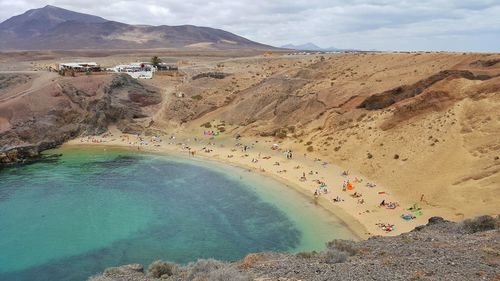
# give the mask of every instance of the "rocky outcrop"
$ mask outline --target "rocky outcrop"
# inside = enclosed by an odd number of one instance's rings
[[[98,82],[103,82],[100,87],[90,88],[82,86],[93,81],[80,84],[78,78],[71,78],[58,84],[57,90],[52,90],[48,95],[59,101],[46,112],[27,110],[27,114],[32,116],[20,117],[10,121],[14,124],[9,130],[0,133],[0,164],[11,164],[38,157],[43,150],[56,147],[66,141],[81,135],[93,135],[105,132],[110,124],[115,124],[126,132],[137,132],[142,129],[135,123],[134,119],[148,116],[147,112],[142,109],[147,106],[161,103],[161,96],[157,89],[143,85],[127,75],[120,75],[110,77]]]
[[[487,80],[493,77],[486,75],[476,75],[469,71],[461,70],[445,70],[417,82],[411,85],[405,85],[380,93],[372,95],[363,101],[359,106],[359,108],[364,108],[368,110],[376,110],[385,108],[405,99],[411,98],[420,94],[433,85],[438,82],[448,78],[464,78],[470,80]]]
[[[478,60],[471,63],[470,62],[470,66],[477,67],[490,67],[495,65],[500,62],[500,59],[493,59],[489,60]]]
[[[31,79],[33,78],[30,75],[26,74],[0,74],[0,90],[3,90],[11,86],[25,83]]]
[[[189,281],[194,280],[265,280],[269,281],[286,280],[308,280],[312,281],[333,280],[494,280],[499,276],[500,232],[500,218],[483,216],[458,223],[451,222],[439,217],[431,217],[427,225],[421,226],[410,232],[394,237],[373,237],[365,241],[357,242],[335,240],[327,244],[327,249],[319,253],[315,252],[292,254],[266,253],[250,254],[241,261],[226,263],[213,260],[202,260],[183,266],[176,266],[169,263],[161,263],[169,266],[168,274],[161,275],[161,280]],[[142,281],[160,280],[136,270],[131,270],[130,265],[106,270],[103,274],[92,277],[90,281],[115,281],[119,280]],[[150,271],[155,268],[150,265]]]
[[[201,73],[196,75],[192,77],[192,80],[195,80],[203,78],[204,78],[223,79],[228,76],[228,74],[221,72],[208,72],[204,73]]]

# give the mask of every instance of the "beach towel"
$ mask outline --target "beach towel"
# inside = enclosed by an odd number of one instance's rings
[[[407,221],[409,221],[416,218],[414,215],[410,214],[405,214],[401,215],[401,218]]]
[[[416,210],[418,211],[414,211],[413,214],[416,216],[421,216],[422,215],[422,211],[420,210]]]

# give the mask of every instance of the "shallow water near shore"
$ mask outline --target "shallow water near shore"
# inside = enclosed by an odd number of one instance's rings
[[[59,159],[0,170],[0,280],[84,280],[108,267],[132,263],[148,264],[155,260],[160,259],[183,263],[211,257],[224,260],[237,260],[252,252],[271,251],[299,252],[323,249],[325,242],[335,239],[353,239],[355,235],[334,216],[294,190],[274,181],[242,169],[211,162],[139,153],[111,148],[70,147],[47,152],[63,154]]]

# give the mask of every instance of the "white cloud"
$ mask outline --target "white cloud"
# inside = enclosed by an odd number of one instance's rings
[[[0,0],[0,21],[33,8],[38,8],[49,4],[81,12],[97,15],[108,19],[132,24],[171,25],[190,24],[220,28],[259,42],[275,45],[290,43],[298,44],[312,42],[325,47],[332,46],[347,48],[393,50],[447,50],[500,51],[500,0],[359,0],[344,1],[336,0],[277,0],[273,1],[261,0],[220,0],[216,1],[196,0],[165,0],[161,1],[145,0],[89,0],[85,1],[63,0],[42,1],[34,0],[22,0],[18,1]]]

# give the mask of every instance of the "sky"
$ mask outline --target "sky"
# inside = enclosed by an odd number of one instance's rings
[[[48,4],[80,12],[92,14],[111,20],[132,24],[167,25],[178,25],[189,24],[223,29],[255,41],[275,46],[281,46],[289,43],[300,44],[311,42],[319,46],[368,50],[427,50],[496,52],[500,51],[500,0],[311,0],[165,0],[161,1],[143,0],[55,0],[51,1],[25,0],[0,0],[0,22],[30,9],[39,8]]]

